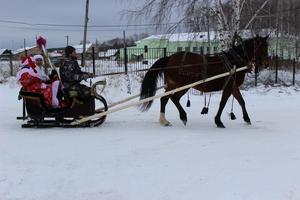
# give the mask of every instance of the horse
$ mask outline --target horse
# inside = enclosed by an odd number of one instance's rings
[[[239,86],[244,82],[245,74],[252,72],[253,67],[261,66],[268,67],[268,36],[264,37],[257,36],[243,41],[240,37],[241,42],[233,46],[228,50],[217,54],[209,55],[202,55],[190,52],[178,52],[170,56],[161,58],[153,64],[146,74],[142,82],[141,89],[140,99],[144,99],[156,95],[158,77],[164,77],[165,89],[166,92],[195,82],[204,79],[237,69],[245,66],[249,66],[247,70],[236,72],[227,77],[221,78],[195,86],[194,89],[203,92],[209,92],[222,91],[222,95],[218,110],[214,120],[217,127],[221,128],[225,128],[225,127],[221,120],[221,115],[224,108],[229,97],[233,95],[240,105],[242,109],[244,121],[250,125],[251,121],[247,112],[244,99],[243,98],[240,91]],[[179,116],[185,126],[187,122],[187,115],[180,103],[180,98],[189,90],[187,89],[169,96],[165,96],[160,99],[161,104],[159,121],[161,125],[168,126],[172,124],[165,118],[165,108],[169,99],[171,99],[179,111]],[[147,111],[151,106],[153,101],[152,101],[141,104],[140,109],[142,111]]]

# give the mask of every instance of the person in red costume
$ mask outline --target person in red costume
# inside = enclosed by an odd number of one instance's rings
[[[17,74],[16,78],[20,83],[25,91],[38,93],[43,94],[45,101],[46,105],[50,107],[58,108],[59,106],[59,101],[57,98],[57,93],[59,85],[59,81],[57,80],[56,80],[52,82],[48,82],[46,83],[39,75],[36,70],[36,66],[32,58],[30,57],[26,57],[23,61]]]

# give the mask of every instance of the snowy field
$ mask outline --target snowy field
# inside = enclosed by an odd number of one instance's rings
[[[161,127],[158,122],[159,110],[159,101],[146,113],[140,113],[137,109],[133,108],[110,115],[102,127],[71,129],[56,128],[48,129],[21,129],[22,122],[15,119],[21,112],[21,102],[17,101],[18,87],[12,80],[0,85],[0,200],[148,200],[193,200],[197,199],[214,200],[300,200],[300,130],[299,126],[300,100],[300,93],[292,87],[266,88],[262,86],[256,89],[250,89],[242,92],[245,98],[249,114],[253,124],[249,126],[243,122],[239,105],[235,107],[236,121],[231,121],[228,116],[230,109],[230,102],[221,116],[227,129],[217,129],[213,122],[221,94],[213,94],[209,114],[205,116],[200,115],[204,99],[200,96],[191,96],[192,108],[186,108],[189,123],[185,127],[179,119],[175,106],[169,101],[166,116],[174,125],[170,127]],[[125,86],[117,89],[104,92],[110,102],[126,96]],[[182,97],[182,105],[186,104],[186,97]],[[107,89],[115,87],[110,82]],[[137,92],[140,88],[134,88],[133,93]]]

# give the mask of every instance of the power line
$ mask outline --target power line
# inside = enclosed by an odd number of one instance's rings
[[[180,22],[171,22],[167,23],[156,23],[136,24],[121,24],[103,25],[105,24],[99,25],[90,25],[87,27],[92,28],[115,28],[134,27],[149,27],[175,25],[179,23]],[[12,20],[0,19],[0,22],[5,23],[13,24],[17,24],[31,26],[40,26],[59,27],[84,27],[84,25],[78,24],[66,24],[46,23],[31,23],[24,21],[18,21]],[[297,8],[287,9],[283,9],[277,12],[284,12],[282,13],[293,11],[300,10],[300,7],[295,7]],[[243,15],[243,16],[247,16],[247,15]],[[253,16],[251,15],[249,15],[249,16]]]
[[[1,26],[3,27],[13,29],[24,30],[28,30],[45,31],[62,31],[77,32],[81,32],[84,30],[82,29],[66,29],[48,28],[34,28],[26,27],[8,26]],[[131,28],[133,29],[89,29],[90,32],[120,32],[124,30],[129,31],[146,30],[150,29],[148,28],[143,28],[135,29]]]
[[[62,27],[84,27],[84,25],[70,24],[62,24],[44,23],[30,23],[22,21],[6,20],[1,20],[0,18],[0,22],[6,23],[17,24],[25,25],[30,26],[43,26]],[[157,26],[163,26],[176,24],[175,22],[171,22],[169,23],[157,24],[153,23],[147,24],[130,24],[106,25],[90,25],[87,27],[94,28],[112,28],[117,27],[115,28],[128,27],[138,27]]]

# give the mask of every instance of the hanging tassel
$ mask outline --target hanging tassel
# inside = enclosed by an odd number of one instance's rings
[[[191,104],[189,98],[187,101],[186,107],[191,107]]]
[[[186,105],[186,107],[191,107],[191,103],[189,97],[189,93],[188,95],[188,99]]]
[[[205,114],[208,114],[209,109],[210,108],[206,107]]]
[[[206,94],[203,95],[205,95],[204,98],[204,106],[201,112],[202,115],[207,114],[206,103]]]
[[[232,99],[232,104],[231,108],[230,119],[232,120],[236,120],[236,117],[234,113],[233,112],[234,98],[233,96]]]
[[[202,111],[201,112],[202,115],[206,114],[206,107],[203,107]]]
[[[232,112],[231,111],[230,116],[231,120],[236,120],[236,117],[234,113]]]

